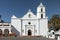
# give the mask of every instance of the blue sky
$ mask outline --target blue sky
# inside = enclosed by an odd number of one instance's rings
[[[46,13],[48,17],[48,19],[50,19],[52,15],[57,13],[58,14],[60,15],[60,0],[0,0],[0,15],[2,15],[2,19],[6,22],[10,22],[11,21],[11,17],[13,14],[17,16],[19,18],[26,14],[29,8],[30,9],[32,10],[34,14],[36,14],[36,10],[38,5],[41,3],[43,3],[43,4],[46,8]]]

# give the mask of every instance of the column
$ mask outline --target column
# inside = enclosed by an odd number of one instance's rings
[[[10,28],[9,30],[9,34],[11,34],[12,33]]]

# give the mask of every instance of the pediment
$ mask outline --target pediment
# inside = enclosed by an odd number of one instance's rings
[[[34,15],[32,11],[31,12],[30,8],[26,15],[23,16],[22,19],[36,19],[36,15]]]
[[[14,14],[11,18],[17,18]]]

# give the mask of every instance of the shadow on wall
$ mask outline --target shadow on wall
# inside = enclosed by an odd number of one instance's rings
[[[13,25],[11,30],[13,34],[14,32],[18,37],[20,34],[20,33]]]

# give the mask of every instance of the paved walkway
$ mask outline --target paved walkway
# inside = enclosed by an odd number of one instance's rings
[[[56,39],[51,39],[43,37],[0,37],[0,40],[54,40]]]

